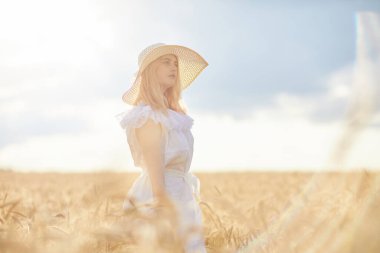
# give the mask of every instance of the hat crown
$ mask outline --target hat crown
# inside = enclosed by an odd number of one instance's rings
[[[153,44],[147,47],[139,54],[138,61],[139,66],[141,67],[141,65],[144,60],[149,53],[155,49],[166,44],[162,43],[156,43],[154,44]]]

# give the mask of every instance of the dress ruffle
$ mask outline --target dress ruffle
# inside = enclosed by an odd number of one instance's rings
[[[131,109],[120,113],[114,116],[118,119],[121,127],[125,130],[133,159],[135,167],[143,167],[143,159],[138,141],[137,141],[135,129],[140,127],[150,118],[157,123],[161,123],[167,131],[185,131],[190,130],[193,124],[193,120],[190,116],[168,109],[168,117],[162,112],[157,110],[153,110],[150,105],[144,104],[139,104]]]
[[[127,111],[122,112],[114,116],[119,120],[120,126],[124,129],[131,128],[138,128],[142,126],[149,118],[154,120],[156,123],[160,123],[164,126],[169,130],[186,130],[191,129],[193,123],[193,119],[188,115],[183,114],[170,109],[167,110],[170,116],[166,116],[163,112],[156,110],[152,109],[150,105],[144,104],[140,104]]]

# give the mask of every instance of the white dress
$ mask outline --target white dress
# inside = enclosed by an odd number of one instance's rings
[[[149,118],[153,119],[156,123],[160,123],[166,128],[165,135],[165,166],[164,170],[165,186],[167,192],[179,210],[180,218],[180,227],[181,231],[185,231],[189,226],[198,226],[202,232],[199,234],[190,238],[187,244],[186,252],[197,252],[206,253],[204,237],[203,238],[202,215],[199,205],[200,197],[200,182],[198,178],[189,171],[192,159],[194,138],[191,132],[191,128],[193,124],[193,120],[190,116],[168,109],[168,116],[159,111],[153,110],[148,104],[141,103],[129,110],[116,115],[122,128],[126,131],[127,139],[135,166],[141,168],[141,172],[139,176],[133,183],[127,194],[129,197],[133,197],[139,204],[150,203],[153,199],[151,184],[135,133],[135,129],[142,126]],[[132,206],[127,197],[123,204],[124,210]]]

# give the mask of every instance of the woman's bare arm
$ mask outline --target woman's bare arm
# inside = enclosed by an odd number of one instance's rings
[[[146,123],[141,127],[136,129],[136,135],[140,145],[150,179],[152,187],[153,195],[156,200],[160,200],[166,197],[165,185],[164,176],[164,145],[163,130],[160,124],[155,123],[152,119],[148,119]]]

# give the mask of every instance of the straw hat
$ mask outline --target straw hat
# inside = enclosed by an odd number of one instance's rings
[[[127,103],[133,105],[133,104],[137,98],[139,92],[141,81],[141,74],[146,67],[152,62],[158,58],[164,55],[169,54],[173,54],[177,56],[178,60],[178,77],[180,78],[180,82],[181,90],[183,90],[189,86],[202,71],[202,70],[208,66],[208,62],[201,56],[198,53],[191,49],[183,46],[177,45],[167,45],[163,43],[157,43],[147,47],[139,54],[138,59],[139,70],[135,73],[132,79],[132,84],[126,92],[122,95],[122,100]]]

